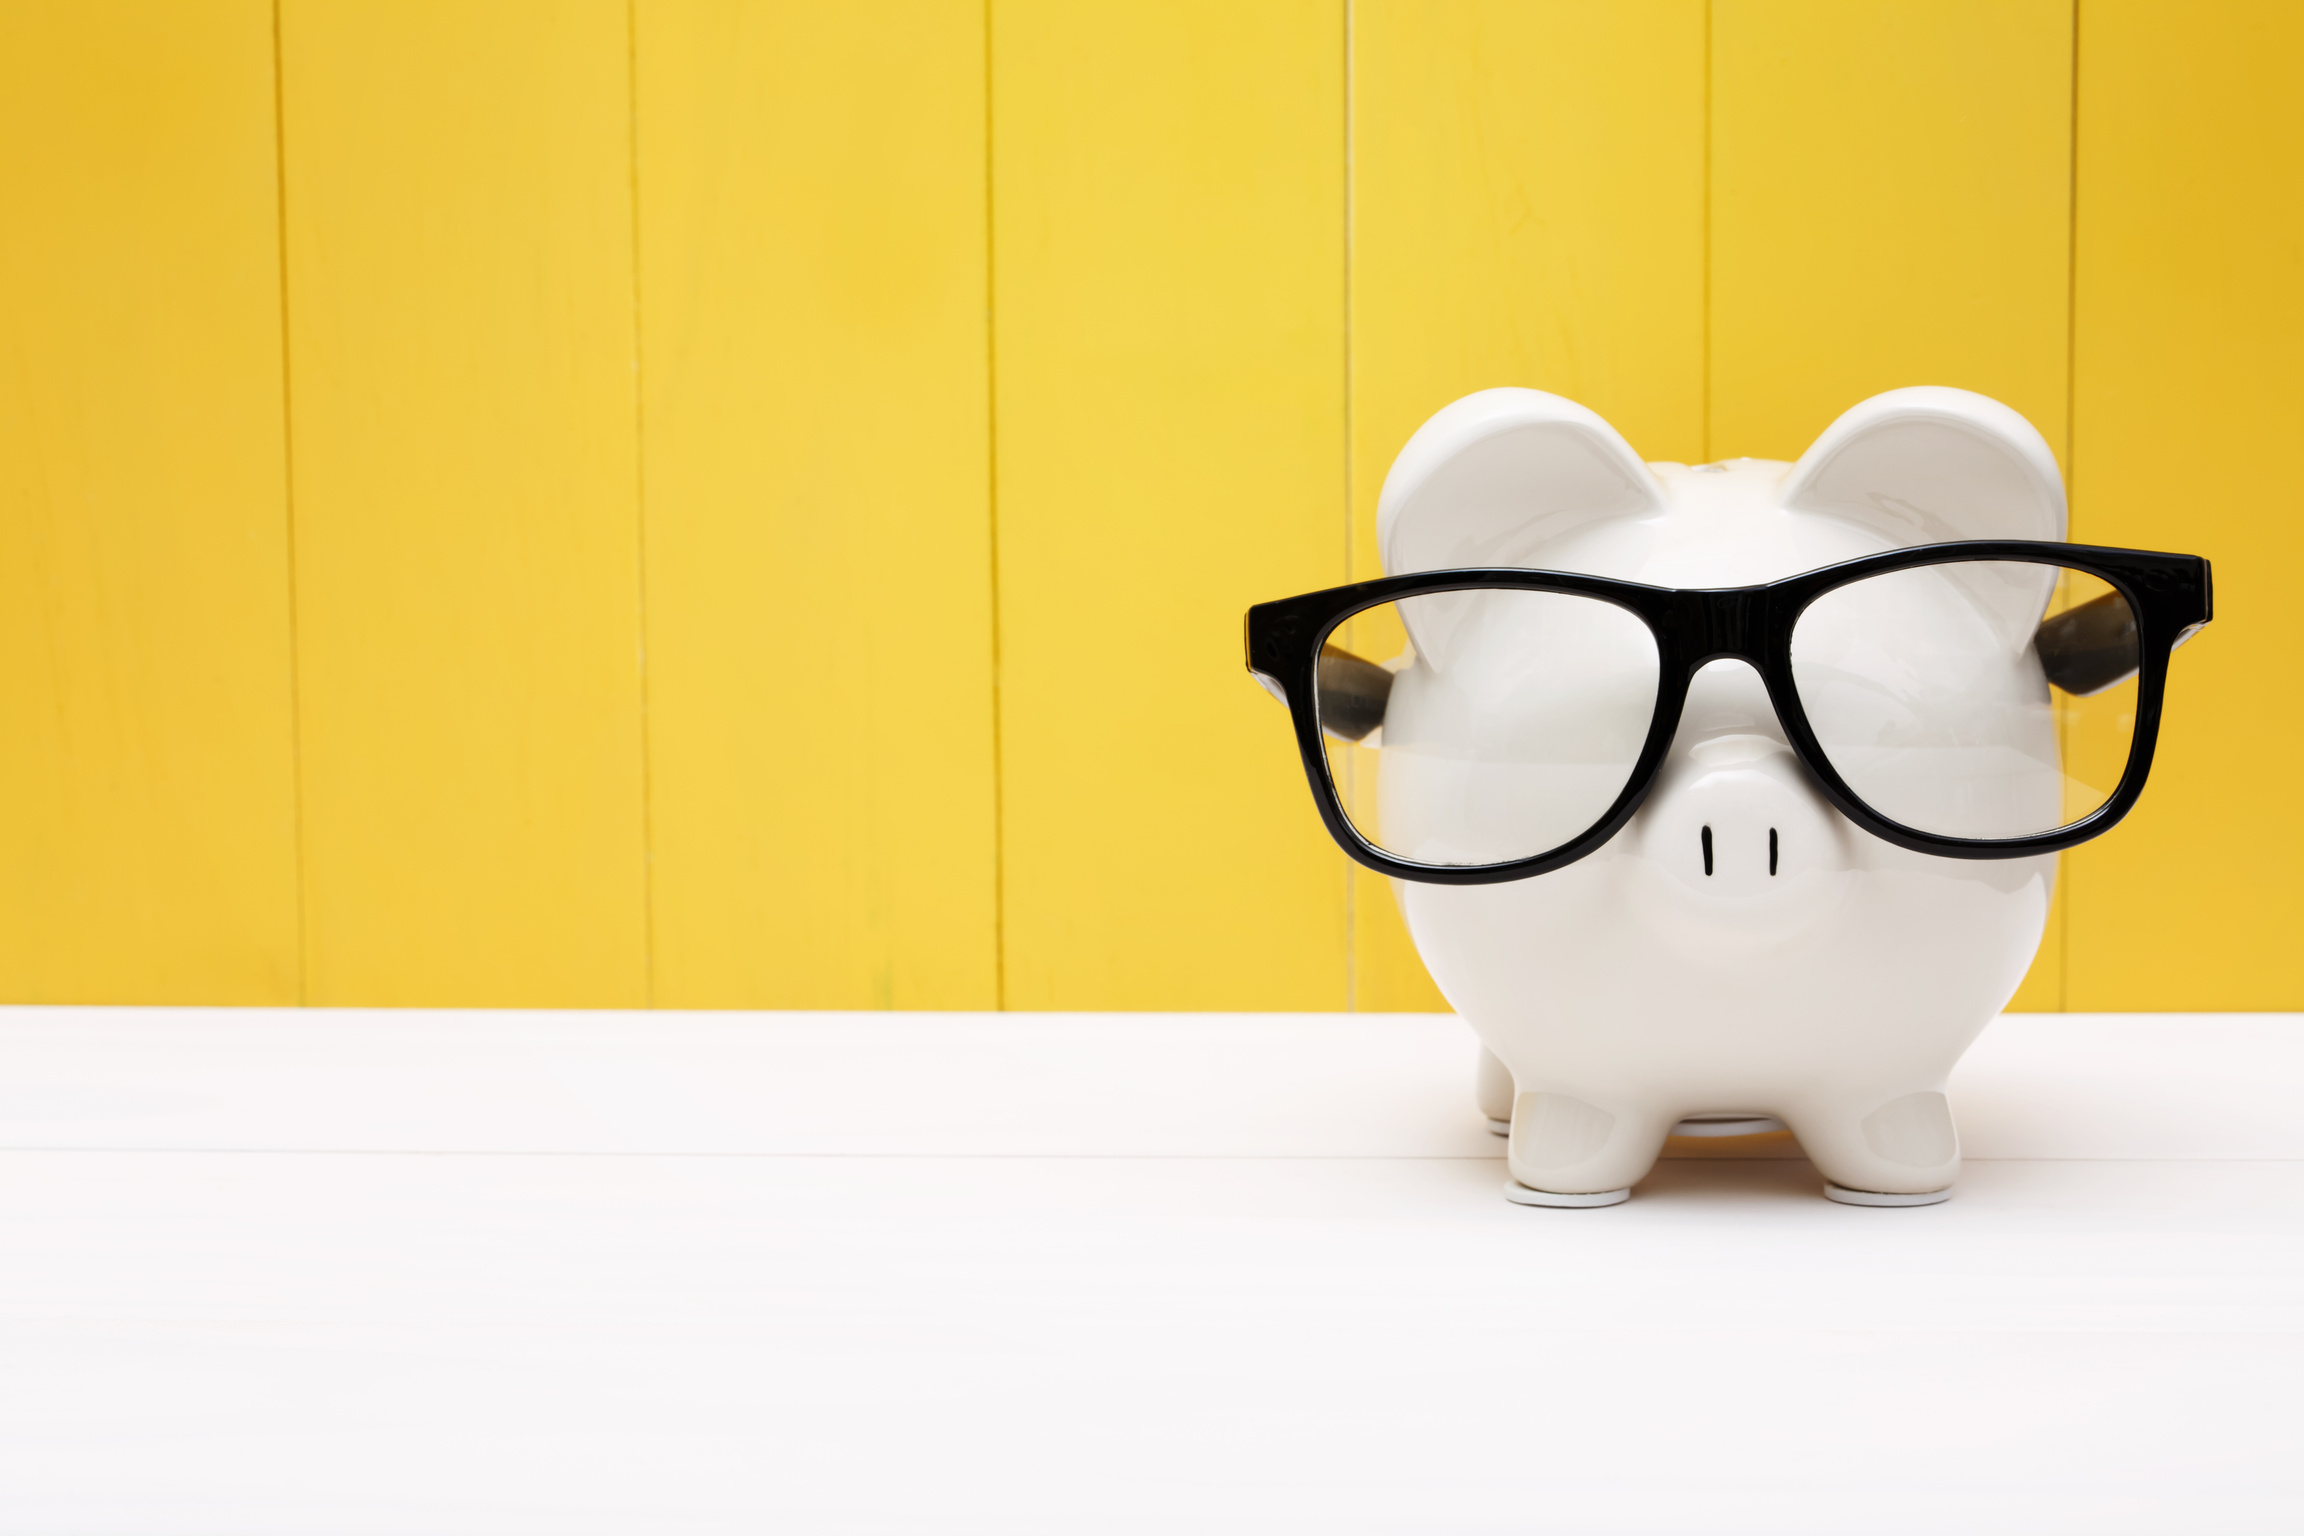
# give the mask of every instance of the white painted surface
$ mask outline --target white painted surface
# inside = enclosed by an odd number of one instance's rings
[[[1470,1105],[1471,1040],[1453,1020],[1387,1017],[459,1015],[23,1009],[1,1012],[0,1167],[0,1533],[1232,1531],[2287,1533],[2304,1527],[2304,1127],[2304,1019],[2016,1016],[1993,1026],[1954,1082],[1970,1163],[1951,1204],[1910,1211],[1829,1205],[1804,1161],[1668,1161],[1620,1208],[1556,1212],[1507,1204],[1498,1149]]]

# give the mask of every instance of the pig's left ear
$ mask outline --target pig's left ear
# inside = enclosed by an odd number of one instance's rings
[[[1460,399],[1438,411],[1404,446],[1386,479],[1379,502],[1378,543],[1384,570],[1393,575],[1449,568],[1522,565],[1538,546],[1580,524],[1606,517],[1655,512],[1663,506],[1660,485],[1619,433],[1593,411],[1556,395],[1523,388],[1491,388]]]
[[[1783,505],[1863,523],[1902,545],[1969,539],[2062,540],[2066,533],[2066,501],[2055,459],[2039,433],[2017,411],[1977,393],[1945,387],[1911,387],[1875,396],[1846,412],[1805,452],[1787,479]]]

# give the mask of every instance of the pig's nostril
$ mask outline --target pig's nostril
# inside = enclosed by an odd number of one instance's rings
[[[1777,829],[1770,828],[1768,846],[1769,854],[1769,874],[1773,877],[1777,873],[1779,858],[1779,842]]]
[[[1712,830],[1708,825],[1701,827],[1700,839],[1704,872],[1707,877],[1713,874],[1713,847]]]

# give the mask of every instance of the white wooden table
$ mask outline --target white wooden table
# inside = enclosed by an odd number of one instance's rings
[[[1506,1203],[1500,1149],[1469,1103],[1470,1036],[1453,1019],[1400,1016],[461,1014],[0,1009],[0,1536],[785,1532],[2217,1533],[2304,1531],[2304,1017],[2018,1015],[1995,1024],[1954,1081],[1969,1170],[1946,1206],[1882,1211],[1829,1204],[1797,1158],[1669,1161],[1618,1208],[1559,1212]]]

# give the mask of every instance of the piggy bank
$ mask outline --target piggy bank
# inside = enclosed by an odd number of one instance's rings
[[[1365,862],[1394,857],[1421,873],[1391,882],[1409,933],[1439,988],[1484,1043],[1479,1103],[1509,1138],[1510,1195],[1527,1205],[1606,1205],[1625,1199],[1673,1134],[1791,1128],[1838,1201],[1917,1206],[1946,1198],[1961,1160],[1945,1082],[1962,1053],[2013,994],[2039,945],[2056,871],[2049,833],[2113,814],[2114,790],[2076,785],[2061,756],[2073,724],[2050,703],[2127,681],[2132,731],[2139,655],[2206,620],[2205,561],[2065,546],[2065,497],[2050,449],[2014,410],[1967,391],[1915,387],[1867,400],[1834,423],[1798,462],[1643,463],[1606,421],[1570,401],[1527,389],[1490,389],[1443,408],[1403,448],[1381,493],[1378,540],[1387,577],[1489,571],[1490,587],[1415,594],[1297,637],[1317,649],[1320,735],[1299,721],[1331,828]],[[1764,590],[1869,558],[1880,577],[1777,601]],[[2108,583],[2054,562],[2055,551],[2174,563]],[[1606,578],[1589,592],[1494,590],[1513,572]],[[1288,612],[1251,612],[1251,657],[1288,639]],[[2099,779],[2132,800],[2142,769],[2118,752]],[[1671,680],[1673,646],[1687,673],[1675,720],[1654,704]],[[1511,858],[1531,861],[1534,875],[1503,880],[1481,871]],[[2169,611],[2140,619],[2127,598],[2150,589]],[[1285,698],[1277,660],[1258,676]],[[2154,721],[2160,676],[2144,663]]]

